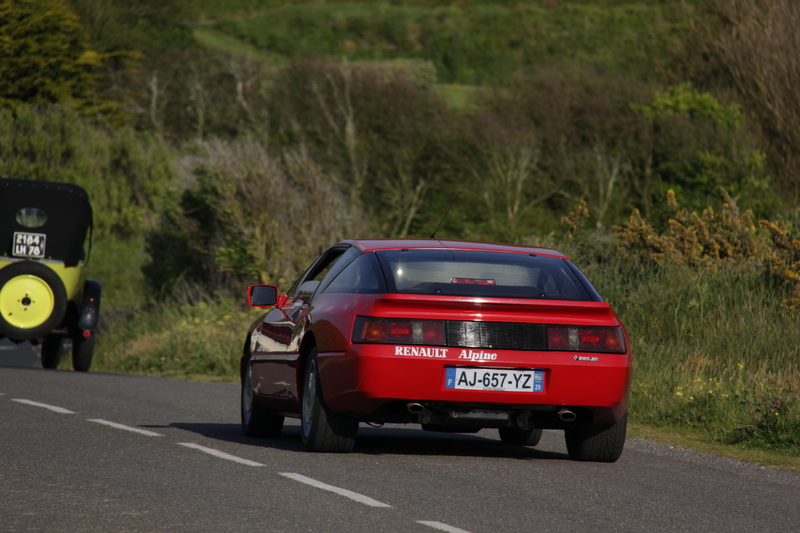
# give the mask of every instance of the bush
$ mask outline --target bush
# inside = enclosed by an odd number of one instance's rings
[[[673,217],[668,220],[661,234],[634,209],[626,225],[614,227],[621,247],[627,254],[659,264],[668,264],[693,268],[718,268],[723,264],[735,264],[761,271],[766,279],[774,279],[790,288],[791,296],[782,303],[792,310],[800,310],[800,242],[797,225],[789,219],[775,221],[761,220],[758,226],[754,224],[752,212],[740,213],[735,201],[723,193],[727,200],[721,213],[716,213],[710,207],[703,210],[701,215],[678,206],[674,192],[667,191],[667,209],[673,212]]]
[[[348,201],[355,206],[362,206],[369,218],[381,222],[369,227],[382,237],[411,235],[421,222],[427,197],[441,182],[444,163],[443,147],[450,123],[457,120],[436,93],[417,77],[402,69],[394,69],[372,63],[352,63],[348,61],[296,60],[281,72],[270,93],[271,143],[293,150],[307,150],[331,180],[348,191]]]
[[[182,167],[186,180],[196,185],[186,189],[179,204],[166,212],[165,221],[148,235],[148,251],[153,261],[145,267],[145,275],[158,293],[174,293],[184,282],[224,293],[241,290],[244,285],[259,282],[285,286],[319,254],[340,239],[351,237],[358,231],[368,231],[357,205],[348,204],[342,190],[319,167],[305,150],[287,151],[274,157],[259,142],[245,139],[231,142],[217,140],[196,144],[192,155],[185,158]]]
[[[97,371],[116,371],[167,377],[195,378],[208,380],[237,381],[239,373],[239,361],[247,325],[255,319],[259,310],[245,308],[234,300],[211,298],[207,295],[182,293],[175,298],[164,299],[158,304],[131,311],[106,314],[99,336],[93,366]]]

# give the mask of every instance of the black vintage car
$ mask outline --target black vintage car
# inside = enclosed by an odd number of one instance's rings
[[[91,365],[99,316],[101,284],[94,280],[83,280],[82,273],[87,257],[84,244],[91,248],[92,210],[87,193],[82,187],[72,184],[11,179],[0,179],[0,338],[6,337],[15,342],[30,341],[41,346],[41,357],[43,368],[56,368],[66,347],[71,343],[73,369],[86,372]]]

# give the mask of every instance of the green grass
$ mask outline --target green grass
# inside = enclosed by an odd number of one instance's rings
[[[241,302],[230,300],[189,305],[173,300],[121,313],[115,313],[105,318],[105,325],[99,336],[93,369],[100,371],[122,372],[164,377],[184,378],[202,376],[204,380],[223,381],[236,381],[238,377],[239,361],[247,328],[258,316],[259,310],[244,307]]]
[[[193,35],[195,40],[202,46],[210,50],[228,53],[234,56],[238,56],[249,57],[271,63],[284,63],[285,59],[257,48],[241,40],[207,26],[201,26],[193,29]]]
[[[469,107],[470,99],[476,90],[476,86],[453,84],[436,84],[435,89],[444,99],[449,105],[458,110],[467,110]]]
[[[695,271],[684,268],[644,269],[638,272],[614,268],[591,268],[589,274],[600,290],[612,303],[627,327],[635,360],[631,402],[632,420],[646,424],[702,430],[717,442],[766,449],[784,450],[800,456],[800,367],[797,362],[800,331],[796,326],[797,316],[781,306],[788,293],[785,289],[775,285],[760,271],[738,265]]]
[[[451,0],[295,0],[291,1],[283,0],[201,0],[196,2],[195,9],[204,19],[215,19],[235,17],[241,18],[289,4],[345,4],[409,6],[428,8],[452,8],[456,4]],[[586,6],[612,7],[630,5],[644,5],[655,6],[663,4],[663,0],[561,0],[557,2],[550,0],[526,0],[526,3],[539,7],[552,9],[553,5],[557,3]],[[458,3],[463,7],[467,6],[472,7],[489,5],[514,6],[520,4],[519,0],[469,0]],[[695,5],[703,0],[688,0],[688,4]]]
[[[84,271],[86,277],[100,281],[102,285],[102,297],[101,304],[103,310],[141,307],[145,302],[145,296],[147,289],[141,267],[147,259],[142,237],[134,237],[129,239],[117,239],[113,238],[95,239],[93,243],[88,263]]]
[[[673,4],[636,3],[602,6],[563,2],[551,9],[530,3],[516,3],[507,5],[470,3],[462,7],[432,7],[424,5],[395,5],[372,3],[338,4],[286,4],[256,15],[220,21],[215,28],[256,48],[289,57],[306,55],[336,57],[345,56],[352,60],[385,60],[401,58],[416,58],[432,61],[436,66],[439,80],[446,83],[480,83],[500,79],[521,69],[533,69],[560,62],[594,63],[607,70],[646,77],[653,77],[678,50],[689,29],[688,13]]]

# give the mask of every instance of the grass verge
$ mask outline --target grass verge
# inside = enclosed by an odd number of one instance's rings
[[[644,439],[681,448],[690,449],[719,456],[726,457],[770,467],[800,472],[800,457],[781,452],[769,450],[743,448],[738,446],[722,444],[713,441],[706,431],[698,430],[689,430],[685,428],[665,427],[657,427],[646,424],[634,423],[628,425],[628,437]]]

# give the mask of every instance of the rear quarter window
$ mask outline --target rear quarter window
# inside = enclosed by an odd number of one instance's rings
[[[327,287],[323,292],[330,293],[343,293],[372,294],[386,292],[384,281],[376,264],[376,261],[373,253],[364,253],[351,262],[347,267],[343,269]]]

